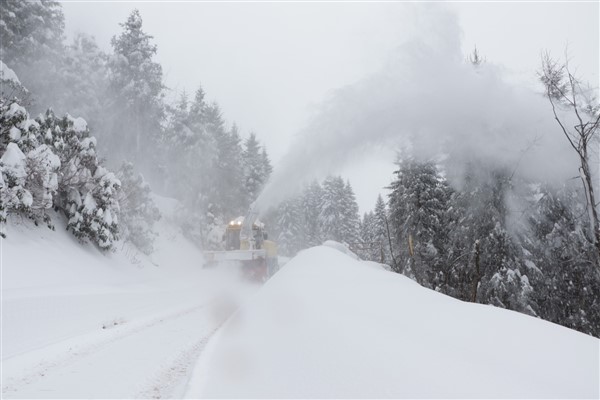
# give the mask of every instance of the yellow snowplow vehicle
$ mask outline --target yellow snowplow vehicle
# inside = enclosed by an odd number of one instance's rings
[[[278,267],[277,250],[277,246],[275,242],[268,240],[268,236],[264,228],[264,224],[257,219],[257,213],[251,210],[246,217],[239,217],[229,222],[226,228],[224,238],[225,251],[219,251],[205,252],[205,267],[223,264],[236,264],[241,266],[243,275],[246,278],[255,281],[265,281],[277,271]]]

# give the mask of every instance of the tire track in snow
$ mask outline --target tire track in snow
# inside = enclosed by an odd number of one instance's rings
[[[158,371],[148,382],[147,387],[139,392],[135,397],[139,399],[153,399],[180,398],[184,395],[185,389],[197,360],[210,340],[223,324],[224,320],[214,329],[208,334],[192,345],[187,347],[178,353],[178,355],[165,366]]]
[[[6,369],[3,372],[3,377],[2,395],[16,394],[22,388],[42,380],[49,372],[66,367],[75,362],[92,355],[117,342],[135,335],[157,326],[168,323],[197,312],[203,311],[213,303],[213,300],[200,305],[155,317],[125,325],[118,326],[92,335],[97,336],[105,333],[109,333],[109,337],[94,338],[90,343],[80,344],[75,344],[71,346],[65,346],[61,349],[57,348],[55,353],[61,353],[64,355],[52,357],[46,360],[42,356],[43,361],[23,369],[21,373],[13,377],[5,377]],[[53,347],[61,346],[61,343],[44,347],[41,351]],[[10,362],[10,358],[2,362]],[[79,336],[76,340],[82,340]]]

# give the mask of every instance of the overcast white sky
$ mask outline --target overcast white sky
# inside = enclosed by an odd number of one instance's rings
[[[110,38],[120,31],[119,23],[124,21],[133,8],[139,8],[144,21],[144,29],[153,36],[158,48],[157,60],[162,64],[167,85],[175,93],[184,89],[192,94],[201,83],[210,100],[215,100],[221,105],[227,122],[237,122],[244,134],[254,130],[267,147],[275,164],[285,155],[292,137],[303,125],[313,109],[335,89],[350,84],[379,69],[396,47],[413,35],[427,35],[427,22],[422,20],[423,8],[433,6],[410,3],[253,3],[249,2],[229,3],[120,2],[84,2],[63,2],[67,35],[80,31],[94,35],[103,49],[110,51]],[[560,56],[568,44],[573,63],[582,77],[597,86],[599,65],[599,2],[578,3],[571,1],[562,3],[537,2],[455,3],[443,5],[455,10],[462,33],[462,47],[467,54],[476,44],[489,63],[501,64],[513,74],[514,78],[534,85],[541,52],[544,48]],[[381,188],[388,184],[393,170],[393,149],[382,149],[381,153],[356,163],[345,172],[355,188],[361,211],[371,209]]]

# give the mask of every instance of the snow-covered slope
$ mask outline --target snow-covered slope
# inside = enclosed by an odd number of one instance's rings
[[[333,248],[322,246],[303,251],[292,260],[214,336],[195,369],[187,394],[191,397],[327,398],[331,397],[487,398],[599,398],[599,340],[566,328],[514,312],[483,305],[464,303],[421,287],[405,277],[385,271],[372,263],[362,263]]]
[[[156,198],[163,217],[157,227],[160,234],[155,244],[156,252],[150,257],[143,255],[127,244],[120,243],[114,253],[102,253],[91,245],[82,245],[62,227],[56,215],[56,231],[34,226],[28,221],[12,220],[7,227],[7,239],[1,239],[2,282],[2,397],[46,398],[51,397],[68,398],[105,397],[128,398],[137,396],[178,395],[170,385],[187,380],[186,365],[192,365],[207,339],[234,307],[238,296],[253,292],[254,288],[237,280],[234,271],[202,269],[202,254],[198,248],[179,234],[172,221],[177,205],[172,199]],[[178,372],[175,377],[167,373],[173,365]]]

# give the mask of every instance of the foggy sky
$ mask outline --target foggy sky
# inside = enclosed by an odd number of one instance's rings
[[[234,3],[64,2],[67,36],[79,31],[94,35],[103,49],[110,51],[110,37],[121,32],[118,23],[125,21],[131,9],[138,8],[142,15],[146,32],[152,34],[158,47],[157,59],[163,66],[166,82],[172,94],[185,89],[191,94],[201,82],[209,99],[219,102],[228,122],[236,121],[244,135],[253,130],[264,143],[276,164],[285,153],[294,136],[335,89],[352,84],[382,68],[398,46],[416,37],[427,37],[431,30],[422,8],[440,6],[399,3]],[[535,86],[535,71],[539,68],[541,50],[548,49],[558,56],[563,54],[566,44],[580,75],[594,84],[598,85],[599,51],[599,3],[570,3],[455,3],[447,6],[456,12],[462,33],[461,47],[466,55],[476,44],[489,63],[499,64],[516,79]],[[381,188],[389,183],[393,169],[393,150],[381,148],[381,153],[346,170],[346,175],[354,186],[361,211],[371,209]]]

